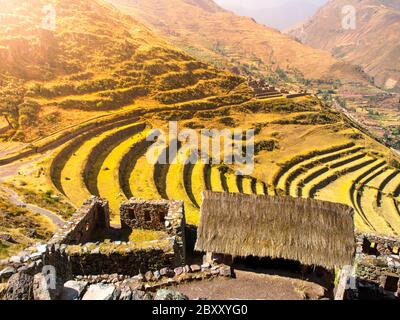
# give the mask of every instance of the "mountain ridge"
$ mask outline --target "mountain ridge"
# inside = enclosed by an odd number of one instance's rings
[[[250,68],[266,76],[279,70],[298,78],[334,80],[339,78],[350,81],[368,82],[367,77],[358,69],[340,60],[334,58],[328,53],[305,46],[276,30],[257,23],[254,19],[247,17],[241,17],[219,7],[211,0],[194,1],[172,0],[174,1],[136,0],[131,1],[123,0],[108,0],[112,3],[174,43],[176,45],[200,59],[215,63],[223,68],[229,68],[233,70]],[[206,7],[219,8],[212,12],[202,9]]]
[[[334,0],[329,2],[317,12],[315,16],[297,28],[288,31],[288,33],[302,42],[316,48],[331,52],[336,57],[341,58],[350,63],[361,66],[379,87],[386,89],[400,91],[400,48],[398,44],[400,40],[400,4],[394,1],[374,0],[351,1],[343,0]],[[341,23],[343,16],[341,9],[349,5],[355,8],[356,26],[355,30],[343,30]]]

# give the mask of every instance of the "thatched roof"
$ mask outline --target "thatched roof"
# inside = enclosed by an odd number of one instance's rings
[[[203,193],[203,202],[201,208],[201,218],[196,246],[196,251],[211,252],[239,257],[255,256],[262,257],[280,258],[298,261],[306,265],[317,265],[329,268],[347,265],[352,265],[355,251],[354,217],[354,209],[344,205],[310,199],[283,197],[277,197],[208,192]]]

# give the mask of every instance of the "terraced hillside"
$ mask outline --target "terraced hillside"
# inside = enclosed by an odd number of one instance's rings
[[[400,182],[398,178],[400,174],[399,170],[388,164],[387,160],[381,154],[368,151],[360,144],[351,143],[328,149],[324,149],[305,154],[285,163],[275,177],[274,182],[277,194],[283,193],[287,195],[320,199],[342,203],[352,206],[357,210],[355,220],[357,229],[361,231],[395,235],[399,234],[400,213],[398,205],[399,195],[395,190],[395,186],[399,188]]]
[[[392,164],[390,151],[353,127],[339,114],[322,106],[315,97],[301,97],[293,99],[276,98],[235,103],[228,99],[214,98],[194,100],[162,109],[135,110],[88,122],[84,125],[64,132],[57,136],[61,142],[64,136],[70,138],[55,147],[53,139],[46,140],[49,148],[42,142],[39,149],[52,151],[41,161],[35,166],[47,168],[45,176],[35,176],[32,170],[25,174],[23,170],[8,182],[20,185],[22,178],[26,186],[20,188],[54,190],[77,207],[91,194],[107,198],[110,202],[113,224],[119,225],[119,203],[131,197],[150,199],[178,199],[184,201],[188,223],[196,225],[199,220],[199,211],[202,191],[207,190],[256,194],[285,195],[310,197],[349,204],[357,210],[356,221],[357,229],[385,234],[398,234],[400,225],[398,206],[400,190],[400,173]],[[201,137],[200,130],[204,128],[229,129],[255,130],[255,167],[251,176],[236,176],[234,171],[236,167],[224,164],[209,164],[199,161],[189,162],[190,153],[180,148],[178,154],[170,154],[169,146],[163,146],[155,151],[153,141],[145,139],[152,128],[167,133],[170,120],[178,121],[179,129],[194,128]],[[156,239],[158,234],[141,231],[136,239]],[[168,159],[167,165],[162,162],[150,163],[147,158],[149,151],[159,159]],[[210,101],[219,101],[213,107],[209,108]],[[239,139],[232,133],[231,142]],[[173,159],[182,159],[174,164]]]
[[[142,25],[97,1],[58,1],[57,6],[59,14],[58,29],[52,35],[57,49],[49,63],[43,63],[42,58],[28,59],[30,51],[15,54],[12,35],[31,19],[38,19],[43,1],[27,2],[12,0],[19,15],[10,15],[10,7],[0,8],[6,13],[9,29],[0,26],[0,34],[9,36],[1,41],[0,52],[8,51],[7,57],[14,60],[14,69],[0,61],[1,68],[9,68],[9,76],[1,73],[10,94],[12,88],[23,88],[22,93],[30,108],[24,103],[12,112],[5,113],[11,125],[4,137],[22,138],[29,145],[1,143],[0,178],[35,205],[47,207],[57,215],[69,218],[62,208],[69,203],[78,208],[89,195],[105,196],[110,202],[113,224],[119,224],[118,208],[121,201],[133,197],[148,199],[173,199],[185,201],[187,223],[198,225],[202,191],[206,190],[261,194],[281,194],[314,197],[353,205],[357,210],[357,229],[386,234],[400,233],[399,216],[400,175],[395,167],[395,157],[389,150],[355,128],[340,114],[326,107],[315,97],[255,99],[244,79],[202,63],[156,38]],[[168,158],[169,162],[149,162],[147,154],[154,151],[153,143],[145,138],[152,129],[168,132],[169,121],[177,121],[180,129],[191,128],[203,137],[202,129],[240,129],[244,133],[251,129],[255,132],[255,160],[253,173],[243,177],[234,174],[241,166],[217,163],[187,162],[190,156],[179,141],[179,154],[171,154],[168,144],[153,154],[158,159]],[[139,231],[134,235],[134,240],[157,239],[158,234]],[[35,27],[27,31],[28,46],[34,44],[40,31]],[[28,122],[20,120],[33,105],[39,106]],[[244,141],[233,133],[228,142]],[[194,150],[203,152],[210,158],[209,150]],[[179,156],[183,161],[170,163]],[[70,66],[67,71],[59,66]]]
[[[143,25],[101,1],[93,0],[59,0],[48,10],[43,10],[49,3],[43,0],[26,1],[20,0],[10,0],[0,7],[1,22],[0,27],[0,114],[5,125],[1,131],[3,137],[25,142],[36,142],[71,126],[78,126],[89,119],[106,116],[113,112],[136,109],[141,106],[168,106],[196,99],[201,99],[227,94],[246,80],[197,61],[187,54],[155,36]],[[55,11],[54,28],[46,25],[46,12],[51,9]]]
[[[175,157],[181,157],[183,161],[166,165],[159,163],[151,164],[147,158],[147,152],[151,151],[150,144],[146,139],[150,127],[143,122],[133,123],[116,128],[106,128],[101,133],[80,143],[74,148],[70,147],[75,143],[68,144],[57,153],[67,160],[60,165],[57,155],[53,161],[53,171],[51,178],[54,185],[61,192],[77,207],[92,194],[109,199],[113,217],[113,224],[119,224],[119,206],[121,202],[131,197],[150,199],[177,199],[184,200],[188,223],[197,224],[199,217],[199,207],[201,203],[201,193],[205,190],[211,190],[220,191],[207,181],[210,177],[210,171],[217,169],[219,175],[213,181],[218,185],[225,186],[223,191],[252,193],[259,194],[264,192],[264,188],[256,188],[257,184],[263,186],[262,182],[254,178],[239,179],[231,169],[220,170],[216,167],[203,164],[200,160],[193,164],[189,162],[189,154],[187,155],[181,150]],[[160,158],[165,150],[159,153]]]
[[[94,126],[88,124],[86,130],[78,130],[72,139],[54,150],[42,164],[49,167],[49,174],[53,187],[78,207],[91,193],[109,199],[113,215],[113,223],[117,225],[119,221],[119,203],[131,197],[150,199],[179,199],[184,201],[188,223],[197,225],[199,218],[202,191],[207,190],[245,193],[250,194],[281,194],[295,196],[311,197],[345,203],[353,206],[357,209],[356,223],[359,230],[388,234],[398,233],[400,219],[396,199],[399,195],[400,173],[391,165],[388,150],[352,127],[338,114],[321,106],[315,98],[303,97],[294,99],[274,99],[256,100],[209,109],[197,100],[190,101],[191,109],[187,110],[179,105],[162,111],[158,110],[142,113],[127,113],[122,120],[118,117],[105,120],[105,124]],[[148,133],[155,128],[159,131],[168,132],[168,120],[179,120],[179,129],[194,128],[200,134],[201,128],[231,129],[255,129],[255,169],[251,176],[235,176],[235,167],[224,164],[207,164],[198,159],[194,162],[188,161],[192,153],[182,147],[177,154],[171,154],[168,145],[155,149],[153,139],[146,140]],[[152,163],[147,160],[148,153],[155,155],[157,159],[168,159],[167,165],[160,161]],[[233,134],[231,142],[238,139]]]

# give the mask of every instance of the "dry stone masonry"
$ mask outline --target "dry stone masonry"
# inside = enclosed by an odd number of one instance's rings
[[[94,237],[95,233],[100,230],[107,231],[110,227],[110,219],[109,206],[107,201],[94,197],[86,201],[83,205],[73,216],[53,237],[50,242],[52,244],[68,244],[68,245],[85,243],[91,241]]]
[[[232,268],[212,259],[202,265],[186,265],[186,228],[184,206],[182,201],[149,201],[138,199],[131,199],[121,205],[121,224],[124,230],[144,229],[165,231],[166,235],[164,239],[137,243],[99,239],[99,235],[106,235],[111,229],[108,201],[93,196],[79,209],[68,223],[46,244],[38,244],[30,247],[9,259],[0,261],[0,283],[9,281],[6,286],[0,286],[0,297],[11,300],[148,300],[162,297],[182,297],[166,289],[188,282],[207,280],[217,277],[230,277],[234,276]],[[357,238],[356,279],[356,287],[347,291],[347,299],[360,299],[373,296],[394,299],[400,295],[400,239],[396,239],[361,233]],[[53,270],[56,276],[54,286],[50,288],[45,285],[47,277]]]
[[[156,230],[160,231],[165,230],[170,237],[172,237],[176,259],[175,264],[182,264],[186,261],[185,220],[184,205],[182,201],[175,201],[159,200],[151,201],[133,198],[127,202],[122,203],[120,211],[121,213],[121,224],[123,229],[133,229],[138,228],[150,230]]]
[[[357,280],[357,290],[353,294],[358,295],[360,299],[364,295],[373,296],[381,298],[396,298],[400,297],[400,257],[399,253],[400,249],[400,239],[396,239],[387,237],[381,237],[370,234],[362,234],[357,236],[356,276]]]
[[[47,244],[40,244],[30,247],[11,258],[0,262],[0,281],[9,281],[6,299],[36,298],[42,300],[60,298],[61,295],[77,297],[74,290],[83,287],[71,282],[75,277],[118,274],[118,278],[127,278],[140,274],[158,274],[160,270],[167,268],[174,269],[185,266],[185,219],[183,202],[177,201],[148,201],[133,199],[121,205],[121,215],[122,227],[132,229],[137,228],[166,231],[167,237],[160,240],[136,243],[119,241],[99,240],[99,235],[106,235],[110,230],[110,217],[108,201],[92,196],[53,237]],[[40,279],[46,278],[48,266],[55,269],[57,287],[52,291],[46,291]],[[57,289],[64,287],[64,283],[68,283],[66,292]],[[21,291],[17,288],[19,284],[27,287]],[[115,291],[108,296],[115,297]]]

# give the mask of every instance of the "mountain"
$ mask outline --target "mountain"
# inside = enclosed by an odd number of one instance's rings
[[[257,22],[282,30],[286,29],[303,21],[315,14],[319,7],[327,2],[327,0],[296,0],[276,1],[272,0],[264,1],[253,0],[251,1],[229,0],[216,0],[216,2],[224,8],[232,11],[237,14],[255,18]]]
[[[303,45],[278,31],[260,24],[251,18],[238,16],[220,7],[213,0],[108,0],[118,6],[138,20],[149,26],[184,50],[202,60],[213,63],[222,68],[228,67],[235,71],[258,73],[263,75],[280,74],[281,78],[285,77],[332,80],[336,79],[358,81],[364,81],[365,77],[360,70],[334,58],[328,53]]]
[[[319,10],[316,15],[303,25],[289,32],[292,36],[296,37],[306,44],[316,48],[329,51],[338,58],[342,58],[350,63],[361,66],[374,80],[377,85],[386,89],[400,90],[400,3],[396,0],[332,0]],[[353,6],[356,14],[355,29],[345,30],[342,26],[342,8],[349,5]]]
[[[14,140],[31,141],[91,118],[124,108],[134,108],[136,100],[144,98],[158,102],[170,100],[177,94],[174,90],[197,85],[196,96],[217,95],[232,90],[232,86],[240,84],[244,79],[222,71],[200,62],[153,34],[147,27],[108,4],[101,1],[85,0],[57,1],[54,7],[49,6],[46,0],[33,0],[28,2],[21,0],[7,0],[0,10],[1,21],[0,28],[0,116],[7,123],[0,133],[7,137],[12,136]],[[190,93],[180,92],[182,96]]]

